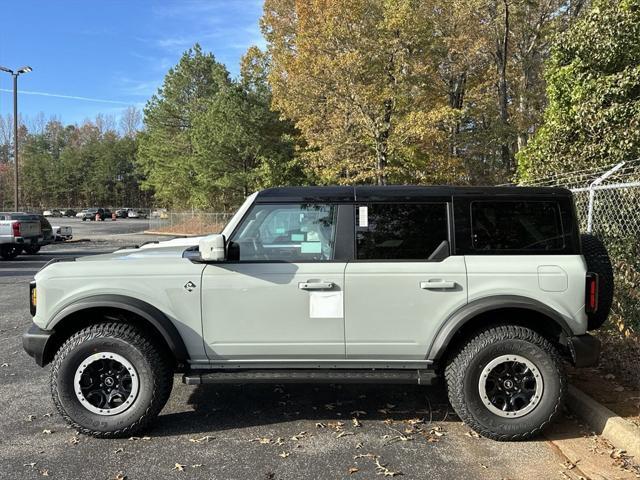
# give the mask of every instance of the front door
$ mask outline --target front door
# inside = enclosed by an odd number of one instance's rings
[[[345,261],[334,261],[338,206],[326,204],[255,204],[227,241],[229,261],[208,265],[204,270],[202,280],[202,304],[203,330],[209,358],[214,361],[248,361],[345,359],[343,298]]]
[[[435,203],[398,204],[388,203],[358,205],[356,211],[356,259],[348,264],[345,273],[345,335],[347,358],[363,360],[424,360],[442,319],[467,302],[467,280],[464,256],[449,256],[448,206],[445,202]]]

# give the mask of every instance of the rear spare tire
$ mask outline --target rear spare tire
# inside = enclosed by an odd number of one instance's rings
[[[612,304],[614,292],[614,279],[613,270],[607,250],[602,241],[593,235],[589,234],[581,234],[582,252],[586,262],[588,271],[598,274],[598,307],[596,311],[588,314],[588,329],[593,330],[598,328],[604,324],[610,312]]]

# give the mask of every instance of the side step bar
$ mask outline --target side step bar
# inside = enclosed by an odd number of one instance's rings
[[[414,370],[400,369],[396,370],[382,369],[377,370],[371,369],[348,370],[338,369],[292,369],[286,370],[280,369],[256,369],[254,370],[221,370],[198,372],[189,372],[183,375],[183,383],[188,385],[211,384],[273,383],[384,383],[430,385],[434,384],[438,376],[433,370]]]

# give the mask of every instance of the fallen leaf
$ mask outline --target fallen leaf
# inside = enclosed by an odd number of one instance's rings
[[[127,478],[127,477],[121,470],[119,473],[118,471],[113,479],[114,480],[126,480]]]
[[[71,445],[75,445],[79,443],[79,439],[75,436],[74,436],[68,440],[68,443]]]
[[[178,464],[180,463],[175,463],[175,467],[174,465],[173,470],[180,471],[184,471],[184,467],[187,465]]]
[[[284,451],[280,453],[279,456],[283,458],[287,458],[290,454],[290,453]]]
[[[345,436],[354,435],[354,432],[348,431],[342,431],[337,434],[336,438],[341,438]]]
[[[278,437],[275,442],[275,444],[279,446],[284,444],[284,439],[282,437]]]
[[[363,443],[362,442],[358,442],[355,447],[357,449],[361,449],[363,447]]]
[[[40,471],[40,472],[42,476],[49,476],[49,472],[48,469],[43,469],[41,470]]]
[[[316,428],[327,428],[327,427],[324,423],[318,422],[315,424]]]
[[[32,463],[23,464],[23,467],[27,467],[27,466],[31,468],[34,468],[36,464],[36,462],[32,462]]]
[[[472,438],[480,438],[480,436],[477,432],[473,431],[468,431],[464,434]]]
[[[9,367],[9,364],[7,363],[2,363],[0,366],[1,367]]]
[[[299,433],[298,434],[291,437],[291,440],[297,441],[306,436],[307,434],[307,432],[305,431],[303,431]]]
[[[32,422],[36,417],[36,415],[28,415],[27,419],[26,420],[30,422]]]
[[[481,463],[479,464],[481,468],[485,469],[489,468],[487,466]]]
[[[197,438],[190,438],[189,441],[193,443],[199,443],[208,442],[213,439],[216,438],[208,435],[203,437]]]
[[[362,426],[361,422],[356,418],[354,417],[352,420],[353,427],[357,428]]]
[[[403,473],[399,471],[392,471],[388,469],[386,465],[380,463],[379,458],[377,457],[375,458],[376,468],[376,474],[380,475],[393,477],[401,475],[403,475]]]
[[[351,467],[350,469],[349,467],[348,474],[351,475],[359,471],[359,468],[355,467]]]
[[[191,467],[194,468],[199,468],[203,466],[203,464],[192,464]]]
[[[122,448],[118,448],[113,452],[116,454],[124,452],[124,449]]]
[[[54,431],[49,429],[45,429],[41,432],[44,434],[52,434],[53,432]]]

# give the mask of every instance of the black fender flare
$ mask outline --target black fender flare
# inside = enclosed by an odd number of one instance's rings
[[[468,322],[478,315],[489,311],[513,308],[524,309],[541,314],[552,319],[566,336],[572,335],[571,330],[563,316],[554,309],[535,299],[514,295],[496,295],[475,300],[460,308],[452,314],[443,322],[429,348],[427,356],[427,360],[435,361],[443,357],[450,343],[456,332]]]
[[[153,305],[139,299],[123,295],[111,294],[99,294],[80,299],[66,306],[54,315],[49,324],[54,331],[59,324],[60,326],[69,315],[85,310],[96,308],[109,308],[127,311],[142,318],[158,331],[173,354],[177,362],[185,362],[189,357],[185,344],[177,329],[167,315]]]

